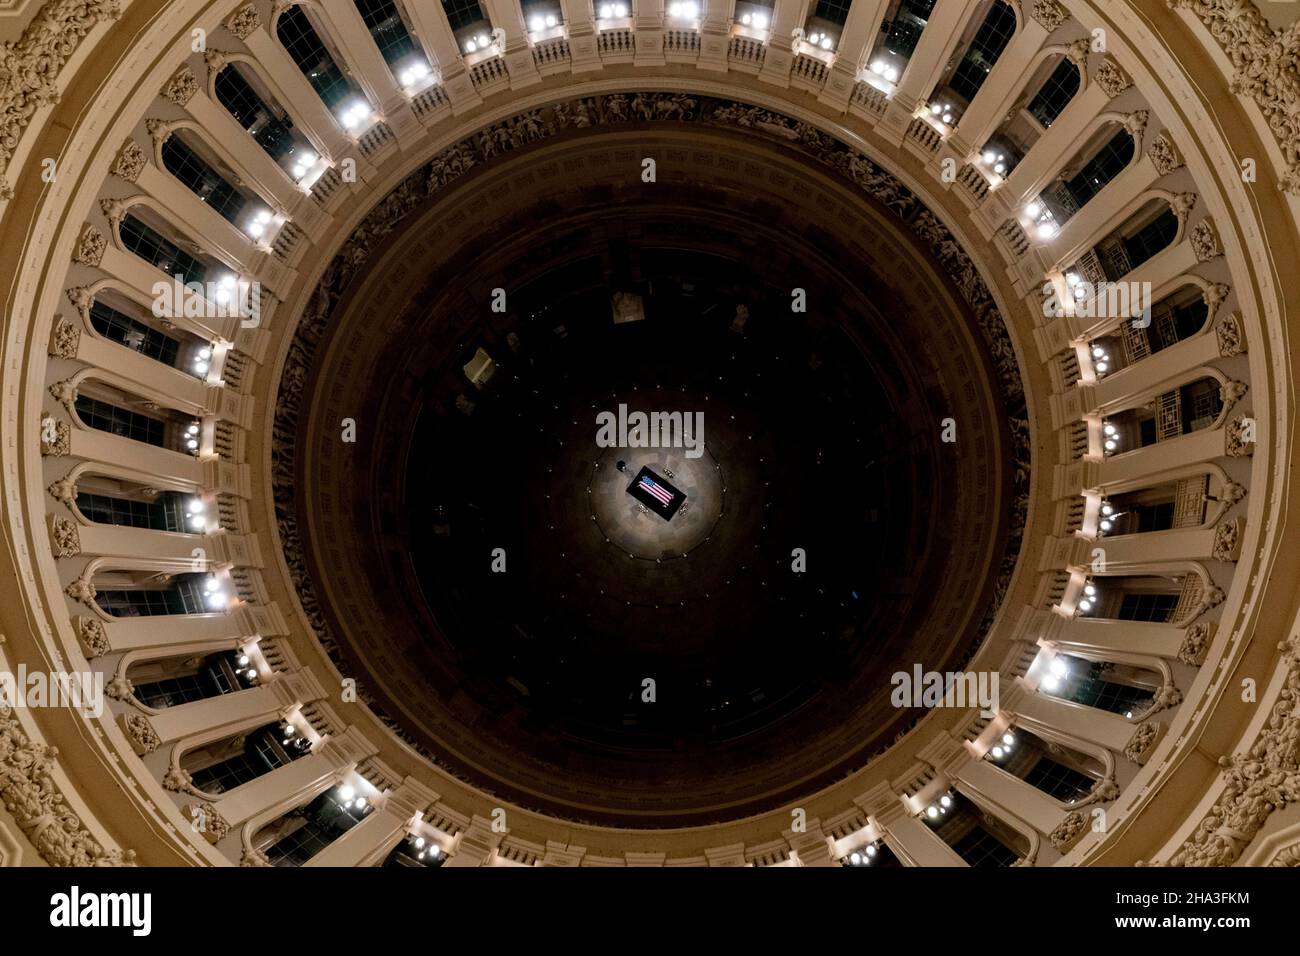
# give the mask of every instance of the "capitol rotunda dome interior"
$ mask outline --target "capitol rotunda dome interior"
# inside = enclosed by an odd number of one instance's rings
[[[1275,867],[1300,864],[1300,549],[1296,548],[1297,359],[1290,308],[1300,297],[1300,5],[1269,0],[12,0],[0,3],[0,461],[0,867]]]

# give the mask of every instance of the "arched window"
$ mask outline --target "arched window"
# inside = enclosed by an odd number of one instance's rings
[[[166,365],[175,367],[181,351],[181,342],[162,331],[106,304],[101,298],[97,297],[90,307],[91,326],[100,334],[109,339]]]
[[[1146,533],[1181,528],[1198,527],[1205,521],[1209,476],[1203,473],[1191,477],[1166,482],[1109,496],[1101,503],[1099,531],[1108,536]]]
[[[170,532],[189,532],[194,530],[186,519],[189,497],[179,492],[150,489],[136,483],[102,478],[95,478],[78,482],[77,508],[88,521],[99,524],[139,528]]]
[[[1070,102],[1080,86],[1080,70],[1074,62],[1059,54],[1040,63],[1026,85],[1024,97],[987,141],[981,152],[986,171],[998,176],[1008,176]]]
[[[277,20],[276,31],[278,39],[330,111],[337,111],[349,101],[359,95],[357,87],[335,59],[301,5],[294,5],[285,10]]]
[[[201,657],[174,658],[137,664],[129,669],[128,676],[134,687],[133,696],[143,705],[157,709],[162,709],[233,693],[254,685],[256,674],[240,664],[240,655],[235,652],[222,652]]]
[[[1108,417],[1102,426],[1108,442],[1114,442],[1114,448],[1107,446],[1107,454],[1116,454],[1170,440],[1213,426],[1224,408],[1220,382],[1215,378],[1207,376],[1160,394],[1143,405],[1122,410]]]
[[[231,791],[311,752],[310,742],[289,723],[267,725],[185,753],[181,760],[181,767],[189,773],[194,787],[212,797]]]
[[[1057,655],[1053,660],[1062,662],[1063,671],[1053,670],[1058,678],[1050,690],[1044,687],[1046,693],[1082,705],[1130,717],[1147,709],[1163,682],[1157,673],[1131,665],[1089,660],[1069,655]]]
[[[1196,335],[1204,329],[1209,319],[1209,308],[1203,292],[1199,286],[1188,284],[1161,299],[1150,308],[1149,321],[1126,321],[1116,330],[1093,339],[1089,345],[1095,360],[1105,357],[1106,367],[1097,369],[1102,373],[1111,374]]]
[[[300,154],[305,149],[297,139],[292,122],[284,112],[270,105],[268,99],[260,94],[244,75],[239,64],[231,63],[224,67],[216,76],[215,89],[217,99],[263,150],[279,164],[296,152]]]
[[[994,0],[961,59],[949,75],[939,83],[932,101],[944,103],[945,107],[951,108],[953,98],[966,106],[972,102],[1016,31],[1016,15],[1010,5],[1000,0]]]
[[[1126,129],[1119,127],[1108,135],[1095,150],[1085,150],[1076,161],[1074,172],[1062,175],[1042,191],[1039,199],[1051,213],[1058,226],[1063,225],[1127,167],[1135,155],[1134,137]]]
[[[157,574],[140,572],[114,572],[96,576],[96,605],[112,618],[199,614],[205,612],[205,574],[194,573],[165,576],[159,581]]]
[[[133,214],[128,214],[121,223],[120,233],[123,244],[128,250],[156,267],[169,276],[179,275],[186,284],[191,282],[204,283],[208,273],[208,265],[191,255]]]
[[[926,819],[937,836],[971,867],[1009,867],[1029,852],[1029,843],[1025,836],[996,817],[983,811],[966,797],[948,792],[933,808],[937,811],[932,817],[927,810]]]
[[[372,811],[370,804],[363,799],[360,806],[350,794],[352,789],[346,785],[325,791],[308,804],[293,811],[260,831],[253,842],[262,849],[271,864],[278,867],[298,867],[303,865],[355,826]]]
[[[477,0],[442,0],[442,6],[458,43],[464,53],[475,53],[485,48],[490,42],[492,26]]]
[[[1080,85],[1080,72],[1078,66],[1071,60],[1062,56],[1057,64],[1035,96],[1030,101],[1027,108],[1031,116],[1045,129],[1049,128],[1077,93]]]
[[[1105,775],[1104,765],[1097,759],[1070,748],[1046,740],[1022,727],[1007,731],[996,741],[986,758],[1007,772],[1063,803],[1073,803],[1091,794],[1096,785]]]
[[[202,201],[229,222],[237,226],[240,215],[250,203],[250,196],[226,179],[197,151],[186,142],[183,134],[175,131],[164,143],[161,150],[164,167]]]
[[[879,62],[901,75],[903,68],[914,51],[934,9],[935,0],[893,0],[881,24],[882,38],[873,52],[871,62]]]

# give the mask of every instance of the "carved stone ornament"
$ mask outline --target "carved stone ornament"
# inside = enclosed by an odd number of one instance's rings
[[[154,118],[150,118],[146,120],[146,130],[150,136],[154,146],[155,150],[161,147],[170,134],[172,129],[172,124],[160,119]]]
[[[127,181],[133,183],[137,181],[146,163],[146,155],[143,148],[133,139],[128,138],[124,143],[115,159],[110,171],[114,174]]]
[[[191,822],[191,827],[204,835],[208,842],[214,844],[218,842],[230,832],[231,826],[221,815],[213,803],[204,803],[188,808],[187,815]]]
[[[1124,116],[1121,123],[1133,137],[1135,142],[1140,146],[1149,116],[1148,110],[1139,109]]]
[[[1196,193],[1186,192],[1174,194],[1170,201],[1170,206],[1181,222],[1184,222],[1195,206],[1198,197]]]
[[[1085,37],[1072,42],[1067,48],[1066,57],[1078,67],[1082,69],[1086,69],[1087,58],[1091,50],[1091,37]]]
[[[134,686],[132,682],[122,674],[116,674],[105,684],[105,693],[111,698],[121,701],[129,700],[133,696]]]
[[[49,392],[54,399],[64,406],[71,415],[75,415],[75,406],[78,396],[78,390],[71,380],[63,380],[53,383],[49,388]]]
[[[51,0],[39,6],[34,17],[17,40],[5,42],[0,48],[0,62],[5,79],[0,84],[0,174],[5,173],[26,127],[39,109],[58,100],[57,76],[85,36],[101,21],[116,19],[120,14],[120,0]]]
[[[1234,520],[1221,523],[1216,528],[1212,551],[1212,557],[1217,560],[1227,562],[1237,560],[1240,535],[1239,521]]]
[[[61,358],[70,359],[76,356],[80,341],[81,331],[79,325],[65,318],[58,316],[52,330],[50,345],[47,351],[51,356]]]
[[[1070,848],[1088,828],[1089,818],[1077,810],[1071,810],[1048,836],[1053,847],[1063,854],[1068,852]]]
[[[1244,457],[1253,455],[1256,423],[1253,419],[1242,416],[1230,422],[1227,427],[1226,434],[1226,454],[1231,457]]]
[[[61,457],[67,455],[70,450],[70,438],[71,430],[68,423],[57,419],[48,413],[41,419],[41,451],[43,456],[52,457]]]
[[[1269,867],[1300,867],[1300,844],[1294,844],[1279,851],[1269,863]]]
[[[14,194],[13,187],[5,177],[0,177],[0,201],[7,201],[13,198]]]
[[[1254,3],[1243,3],[1238,0],[1166,0],[1171,8],[1189,10],[1208,29],[1234,67],[1231,90],[1254,100],[1278,143],[1287,164],[1287,170],[1280,179],[1279,188],[1293,195],[1300,195],[1300,88],[1300,69],[1297,65],[1300,48],[1300,29],[1293,23],[1288,27],[1275,30]]]
[[[1212,220],[1208,217],[1199,222],[1192,228],[1189,238],[1194,252],[1199,262],[1209,261],[1222,253],[1217,233]]]
[[[1097,69],[1094,79],[1110,99],[1115,98],[1131,86],[1129,79],[1112,59],[1106,57]]]
[[[94,606],[97,592],[93,585],[83,577],[79,577],[68,585],[64,592],[74,599],[89,606]]]
[[[1147,722],[1139,725],[1124,749],[1124,755],[1136,763],[1142,764],[1149,754],[1160,732],[1160,724]]]
[[[245,39],[261,26],[261,22],[256,7],[250,3],[234,11],[224,22],[227,28],[241,40]]]
[[[103,622],[97,618],[85,616],[79,616],[74,619],[74,626],[79,638],[86,649],[88,657],[92,658],[102,656],[110,652],[111,648]]]
[[[94,225],[86,224],[83,229],[74,251],[74,260],[82,264],[93,267],[99,267],[108,242],[103,235]]]
[[[70,507],[74,504],[77,496],[77,488],[75,480],[70,477],[65,477],[50,484],[47,488],[48,493],[56,500]]]
[[[1163,131],[1153,139],[1147,153],[1160,175],[1168,175],[1183,165],[1182,159],[1168,131]]]
[[[1145,719],[1163,710],[1178,706],[1183,701],[1183,695],[1174,684],[1164,684],[1154,693],[1152,702],[1141,716]]]
[[[1220,500],[1223,504],[1225,510],[1243,499],[1246,493],[1246,489],[1243,485],[1229,480],[1224,486],[1219,495]]]
[[[1181,662],[1193,666],[1199,666],[1203,664],[1209,646],[1211,630],[1208,624],[1198,623],[1187,627],[1184,633],[1184,637],[1178,653],[1178,658]]]
[[[1217,314],[1218,308],[1227,298],[1231,288],[1225,283],[1212,283],[1203,290],[1202,297],[1207,306],[1209,316],[1212,317]]]
[[[154,752],[160,747],[162,743],[147,716],[142,714],[128,714],[123,717],[123,729],[137,751],[142,755]]]
[[[69,300],[78,310],[84,320],[89,321],[89,314],[94,302],[94,294],[89,287],[81,286],[74,286],[65,291]]]
[[[1254,838],[1272,812],[1300,801],[1300,766],[1295,758],[1300,742],[1300,712],[1295,705],[1300,693],[1300,636],[1294,635],[1279,645],[1286,670],[1285,684],[1271,708],[1264,730],[1246,752],[1220,758],[1219,763],[1225,782],[1224,790],[1188,840],[1163,864],[1173,866],[1230,866]]]
[[[1220,398],[1225,410],[1229,409],[1244,397],[1248,390],[1248,386],[1242,382],[1234,380],[1230,380],[1220,384]]]
[[[1034,0],[1031,12],[1032,17],[1042,25],[1049,33],[1055,30],[1068,18],[1068,14],[1062,6],[1054,0]]]
[[[113,866],[134,865],[135,851],[108,850],[88,832],[67,802],[52,774],[57,751],[33,740],[23,730],[11,707],[0,705],[0,801],[44,860],[54,866]]]
[[[1218,344],[1220,355],[1226,357],[1238,355],[1247,351],[1240,313],[1233,312],[1225,316],[1216,323],[1214,329]]]
[[[191,774],[180,767],[171,767],[166,772],[162,781],[165,789],[174,792],[185,792],[192,788],[193,783]]]
[[[126,214],[128,208],[127,204],[120,200],[115,198],[101,198],[99,204],[102,212],[109,220],[115,230],[117,229],[121,221]]]
[[[269,859],[260,851],[250,848],[246,848],[241,856],[240,867],[271,867]]]
[[[1220,588],[1211,585],[1204,593],[1201,599],[1193,609],[1189,619],[1194,620],[1223,602],[1226,596],[1224,591]]]
[[[78,528],[77,523],[68,518],[60,516],[51,516],[50,525],[50,534],[54,558],[62,558],[75,557],[81,553]]]
[[[1111,777],[1107,777],[1097,782],[1088,798],[1100,802],[1108,802],[1112,800],[1117,799],[1121,792],[1119,787],[1115,780]]]
[[[230,54],[221,50],[210,48],[204,52],[204,61],[210,78],[221,72],[230,63]]]
[[[189,101],[199,90],[198,80],[188,66],[182,66],[162,88],[161,95],[177,105],[182,107],[186,106]]]

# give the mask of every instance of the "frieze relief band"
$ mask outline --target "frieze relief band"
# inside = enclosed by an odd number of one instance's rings
[[[1018,361],[1001,314],[977,268],[944,224],[897,178],[864,155],[809,124],[768,109],[728,99],[665,92],[634,92],[575,98],[528,111],[494,124],[439,153],[381,199],[355,230],[325,270],[301,317],[288,351],[278,391],[272,439],[273,487],[281,548],[300,602],[319,644],[343,673],[351,668],[321,609],[308,566],[293,506],[297,424],[317,345],[348,285],[382,238],[390,234],[409,213],[478,165],[498,155],[550,138],[563,130],[639,121],[692,123],[741,128],[798,149],[857,184],[863,192],[903,221],[934,255],[972,312],[1004,396],[1013,465],[1013,488],[1010,526],[993,592],[972,647],[972,655],[993,624],[1016,567],[1028,511],[1030,468],[1030,430]],[[361,700],[395,735],[447,772],[455,772],[409,734],[373,698],[360,691]]]

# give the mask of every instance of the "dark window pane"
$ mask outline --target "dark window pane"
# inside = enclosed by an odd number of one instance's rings
[[[814,16],[826,20],[836,23],[842,26],[846,21],[850,6],[850,0],[819,0],[816,6]]]
[[[416,51],[416,46],[392,0],[356,0],[356,7],[386,62],[393,67]]]
[[[162,156],[165,168],[204,202],[210,206],[229,222],[237,225],[236,218],[247,202],[246,197],[234,186],[225,179],[186,144],[179,134],[174,134],[167,139],[162,148]]]
[[[301,6],[295,5],[284,12],[277,21],[277,35],[281,43],[328,108],[333,109],[354,93],[354,87],[332,57]]]
[[[116,406],[91,397],[79,396],[75,404],[77,414],[88,427],[160,447],[164,446],[165,423],[161,420]]]
[[[91,493],[78,493],[77,507],[87,519],[95,523],[142,528],[172,532],[184,531],[183,518],[183,496],[175,492],[167,492],[160,495],[153,501],[138,501]]]
[[[226,67],[218,74],[215,85],[217,98],[222,104],[268,155],[278,162],[295,150],[296,146],[292,133],[293,123],[266,104],[241,74],[237,65],[232,64]]]
[[[1050,127],[1078,91],[1080,80],[1079,68],[1067,58],[1061,60],[1028,106],[1029,111],[1043,127]]]
[[[1015,13],[1008,4],[998,0],[991,8],[949,83],[952,90],[968,102],[972,101],[1015,31]]]
[[[126,315],[96,300],[91,307],[90,314],[92,327],[106,338],[135,350],[164,364],[175,367],[179,349],[179,342],[160,331],[137,321]]]
[[[184,283],[205,281],[207,269],[205,265],[132,215],[127,215],[122,222],[120,232],[123,243],[127,249],[170,276],[180,275]]]
[[[479,22],[486,20],[477,0],[443,0],[443,7],[452,30],[459,30]]]
[[[885,46],[888,51],[905,58],[910,58],[933,11],[935,0],[902,0],[893,21],[889,25]]]

